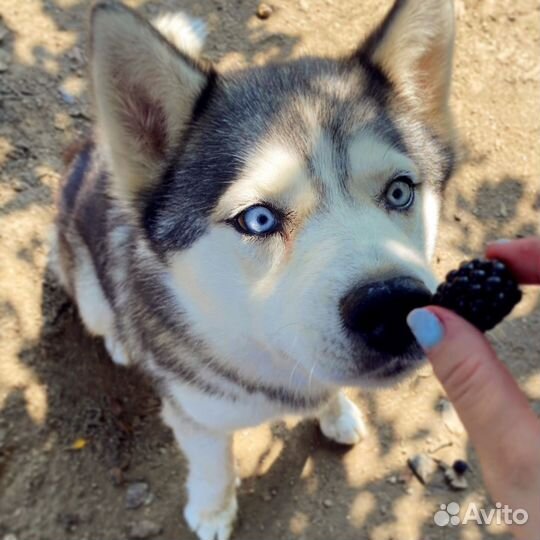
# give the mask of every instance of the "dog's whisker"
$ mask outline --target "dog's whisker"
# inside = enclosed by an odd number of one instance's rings
[[[299,358],[295,363],[291,371],[288,381],[288,386],[290,387],[292,386],[294,374],[296,370],[300,363],[300,362]]]
[[[317,362],[315,359],[314,362],[310,370],[308,380],[308,396],[311,392],[311,388],[313,376],[317,363]]]
[[[301,363],[300,358],[298,358],[295,363],[291,371],[288,382],[289,386],[292,386],[293,382],[293,377],[296,370]],[[295,335],[293,341],[292,345],[293,351],[296,344],[298,337],[299,336]],[[297,388],[293,388],[293,391],[298,392],[300,391],[300,381],[298,381],[296,387]]]

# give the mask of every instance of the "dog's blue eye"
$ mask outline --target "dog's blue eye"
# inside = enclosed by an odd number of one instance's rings
[[[267,207],[261,205],[257,205],[249,208],[240,214],[237,220],[237,222],[241,229],[248,234],[255,235],[265,235],[273,233],[279,227],[279,222],[274,212]]]
[[[408,176],[400,175],[393,180],[386,189],[385,196],[387,205],[392,208],[401,210],[409,208],[412,204],[414,200],[414,185],[412,181]]]

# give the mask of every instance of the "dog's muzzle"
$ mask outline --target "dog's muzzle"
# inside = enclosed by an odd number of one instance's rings
[[[362,339],[367,346],[379,353],[393,357],[405,355],[413,346],[417,346],[415,339],[410,331],[406,322],[406,317],[411,310],[429,304],[432,296],[430,292],[420,280],[410,277],[403,276],[361,285],[353,289],[342,298],[340,306],[341,317],[346,328],[356,336]]]

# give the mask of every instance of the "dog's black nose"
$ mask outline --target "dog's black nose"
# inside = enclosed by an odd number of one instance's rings
[[[342,299],[340,308],[343,321],[346,327],[352,332],[361,337],[368,346],[380,352],[395,355],[404,354],[410,346],[414,344],[415,340],[406,323],[406,317],[412,309],[426,305],[430,302],[432,296],[430,292],[420,280],[409,277],[397,277],[388,280],[364,284],[353,289]]]

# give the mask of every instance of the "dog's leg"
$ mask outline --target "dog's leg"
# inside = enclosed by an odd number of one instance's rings
[[[108,353],[111,358],[115,364],[125,366],[129,365],[129,358],[125,349],[123,345],[116,337],[114,333],[110,333],[104,336],[104,343]]]
[[[74,283],[75,297],[80,316],[86,328],[92,335],[103,336],[107,335],[111,330],[114,324],[114,315],[97,276],[92,259],[86,248],[78,247],[77,267],[74,273]]]
[[[103,336],[105,346],[113,362],[119,365],[129,365],[129,358],[122,343],[117,339],[114,327],[114,314],[97,276],[90,255],[87,250],[79,246],[78,251],[78,265],[74,275],[74,282],[75,296],[80,316],[87,330],[93,335]]]
[[[236,479],[232,449],[232,435],[224,433],[210,432],[192,422],[170,401],[164,399],[162,415],[165,421],[173,430],[177,441],[188,462],[187,496],[188,500],[184,512],[184,516],[191,529],[196,533],[201,540],[227,540],[231,534],[237,510],[236,489]]]
[[[352,445],[357,443],[367,435],[367,429],[361,413],[357,406],[340,390],[325,406],[319,413],[318,417],[321,430],[326,437],[338,443],[348,445]]]

